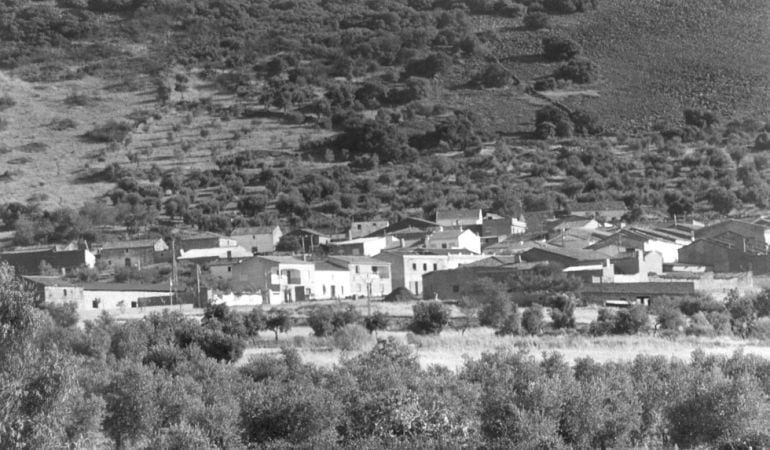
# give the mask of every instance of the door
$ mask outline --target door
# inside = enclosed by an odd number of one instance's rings
[[[294,300],[297,301],[304,301],[305,299],[305,288],[302,286],[296,286],[294,289],[295,294],[294,296]]]
[[[131,259],[129,258],[125,258],[124,263],[126,268],[127,267],[131,267]]]
[[[333,285],[331,285],[330,290],[331,298],[336,298],[336,287]]]

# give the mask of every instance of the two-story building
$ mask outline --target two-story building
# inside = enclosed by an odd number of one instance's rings
[[[423,292],[423,274],[440,270],[455,269],[463,264],[468,264],[488,257],[487,256],[475,254],[465,250],[415,249],[396,249],[384,251],[374,258],[391,263],[392,283],[393,288],[402,287],[408,289],[416,296],[421,296]]]
[[[329,263],[347,268],[350,278],[350,295],[363,297],[368,296],[385,296],[393,290],[391,271],[391,265],[389,262],[364,256],[356,256],[339,255],[335,256],[330,256],[327,260]]]
[[[390,226],[389,220],[372,220],[370,221],[353,221],[348,231],[348,238],[350,240],[368,236],[380,230],[385,229]]]
[[[97,260],[110,266],[115,267],[133,267],[140,268],[147,265],[163,262],[171,261],[172,256],[169,247],[163,239],[159,238],[157,239],[150,239],[106,242],[100,245],[94,245],[96,253]]]
[[[435,217],[435,222],[444,227],[463,227],[482,226],[483,222],[483,213],[481,209],[448,209],[440,208],[436,210]]]
[[[41,265],[44,262],[55,269],[66,272],[83,266],[91,268],[95,267],[96,257],[85,245],[73,243],[66,245],[54,245],[23,247],[6,250],[0,253],[0,258],[16,268],[17,272],[21,274],[35,274],[39,273]]]
[[[243,227],[236,228],[231,232],[230,237],[240,246],[254,254],[261,254],[274,252],[275,248],[283,234],[281,228],[276,225],[271,226]]]
[[[358,256],[374,256],[378,254],[388,246],[388,242],[395,240],[390,236],[380,236],[378,237],[363,237],[342,241],[330,242],[328,246],[331,254]]]
[[[303,301],[310,298],[313,285],[313,274],[315,267],[313,262],[304,261],[291,256],[273,256],[263,255],[247,259],[232,267],[232,280],[236,283],[245,283],[263,291],[263,298],[270,304],[276,304],[287,302]]]
[[[438,231],[431,234],[426,238],[425,246],[429,249],[450,250],[456,250],[463,249],[477,254],[481,254],[481,244],[480,237],[475,233],[468,229],[464,230],[458,229],[448,229],[443,231]]]

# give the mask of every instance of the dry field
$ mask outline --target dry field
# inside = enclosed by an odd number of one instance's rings
[[[393,337],[414,349],[422,366],[439,365],[454,370],[461,368],[467,359],[477,359],[484,353],[503,349],[515,351],[525,351],[535,356],[558,352],[571,362],[581,358],[589,357],[599,362],[631,360],[638,355],[658,356],[688,360],[695,349],[702,349],[709,354],[729,355],[737,351],[770,358],[770,345],[764,342],[741,340],[725,337],[709,338],[682,337],[671,339],[652,336],[618,336],[592,337],[572,335],[532,337],[496,337],[493,330],[488,328],[473,328],[464,333],[454,330],[446,330],[438,336],[417,336],[403,331],[379,332],[379,338]],[[354,356],[357,352],[342,352],[327,345],[313,336],[310,327],[295,327],[288,334],[279,334],[279,345],[296,346],[305,362],[329,368],[344,358]],[[252,347],[247,349],[239,364],[246,363],[251,356],[267,354],[277,354],[280,350],[276,347]],[[272,340],[273,334],[265,331],[259,339]],[[367,349],[375,343],[373,337],[367,344]]]

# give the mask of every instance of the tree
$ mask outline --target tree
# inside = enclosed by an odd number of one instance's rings
[[[542,333],[544,324],[544,308],[538,304],[534,304],[526,309],[522,315],[522,327],[528,334],[537,335]]]
[[[174,90],[180,93],[182,100],[184,99],[184,92],[188,91],[189,85],[189,78],[184,74],[179,73],[175,75],[175,81]]]
[[[668,207],[668,213],[672,216],[684,216],[692,213],[693,209],[693,203],[692,194],[688,191],[666,191],[664,195],[664,200]]]
[[[364,318],[364,325],[369,333],[374,333],[376,337],[378,331],[382,330],[386,330],[389,324],[389,316],[385,313],[381,311],[376,311],[372,314]]]
[[[563,60],[568,60],[582,53],[582,47],[576,42],[567,38],[556,36],[545,37],[542,41],[543,53],[547,59],[556,61]]]
[[[439,334],[445,326],[449,323],[450,313],[449,307],[438,301],[425,301],[417,303],[413,307],[413,318],[409,328],[416,334]]]
[[[286,333],[292,329],[292,319],[288,312],[282,309],[280,310],[272,310],[270,313],[266,322],[266,328],[274,332],[276,341],[278,341],[278,333],[281,332]]]
[[[539,11],[535,11],[533,12],[528,12],[524,18],[523,21],[524,26],[530,29],[537,30],[551,27],[549,15]]]
[[[594,82],[598,79],[598,74],[599,70],[597,65],[589,59],[580,57],[576,57],[556,69],[552,76],[558,80],[568,80],[578,84],[586,84]]]
[[[475,75],[471,81],[471,85],[477,86],[483,88],[497,88],[506,86],[511,80],[511,74],[509,70],[500,64],[489,64],[480,72]]]
[[[720,214],[725,215],[729,214],[734,209],[737,207],[739,202],[737,197],[734,192],[723,187],[717,187],[711,189],[707,192],[706,196],[713,209]]]
[[[569,294],[556,294],[551,296],[547,299],[547,303],[551,308],[551,316],[553,328],[558,329],[575,327],[575,321],[574,312],[577,302],[574,296]]]
[[[170,99],[172,89],[171,88],[166,81],[162,80],[158,80],[156,87],[156,96],[159,103],[163,106],[167,104]]]

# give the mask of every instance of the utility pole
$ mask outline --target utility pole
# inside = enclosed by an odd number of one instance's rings
[[[201,294],[200,273],[200,265],[196,263],[196,305],[197,307],[201,307],[201,300],[200,298]]]
[[[177,287],[177,268],[176,263],[175,242],[175,238],[172,236],[171,242],[172,246],[172,273],[171,275],[172,279],[171,283],[172,289],[170,298],[172,306],[174,302],[175,291]]]

